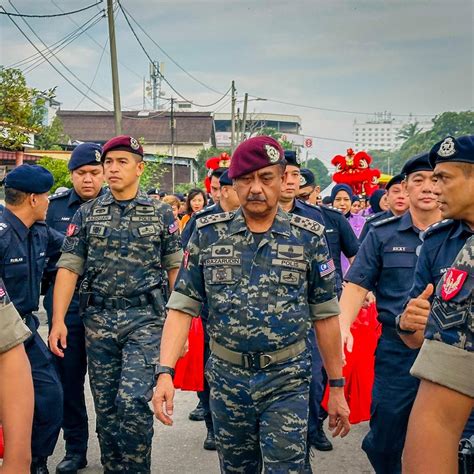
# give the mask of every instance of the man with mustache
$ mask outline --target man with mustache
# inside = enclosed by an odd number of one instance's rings
[[[213,418],[218,453],[222,472],[260,472],[263,463],[264,472],[301,472],[305,463],[309,386],[311,362],[305,339],[311,325],[315,326],[320,350],[330,379],[329,424],[335,435],[345,436],[349,432],[348,410],[343,391],[342,362],[337,316],[339,311],[335,289],[335,271],[320,224],[304,217],[286,214],[278,205],[285,166],[284,153],[279,143],[271,137],[260,136],[243,141],[234,152],[228,172],[242,208],[236,211],[206,216],[196,221],[196,228],[187,247],[175,288],[168,303],[169,312],[165,325],[153,404],[157,418],[166,425],[172,425],[174,389],[172,379],[175,365],[186,339],[192,316],[199,315],[202,303],[206,300],[209,306],[208,332],[210,336],[211,355],[206,366],[206,373],[211,389],[210,406]]]

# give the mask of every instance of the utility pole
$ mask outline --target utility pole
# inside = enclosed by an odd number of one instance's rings
[[[113,0],[107,0],[107,12],[108,20],[109,38],[111,63],[113,94],[114,111],[115,129],[115,135],[121,135],[122,131],[122,127],[121,125],[122,119],[120,99],[119,79],[118,75],[117,58],[115,35],[114,13],[113,10]]]
[[[171,148],[172,170],[172,192],[174,195],[175,189],[175,149],[174,145],[175,135],[175,130],[174,107],[174,98],[171,98],[171,108],[170,119],[171,141]]]
[[[157,106],[158,98],[158,90],[159,66],[157,61],[153,61],[150,65],[150,76],[152,92],[152,96],[153,110],[158,110],[158,104]]]
[[[241,134],[240,141],[244,141],[246,138],[245,132],[246,130],[247,110],[248,100],[248,93],[245,93],[244,100],[243,110],[243,114],[241,127],[240,136]]]
[[[235,147],[235,134],[236,130],[235,123],[235,116],[236,98],[235,81],[232,81],[231,88],[231,151],[233,154]]]

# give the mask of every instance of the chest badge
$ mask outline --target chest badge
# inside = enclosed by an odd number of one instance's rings
[[[454,268],[450,268],[446,274],[444,278],[443,284],[441,290],[441,295],[443,300],[447,301],[451,299],[458,294],[462,287],[468,275],[466,271],[459,270]]]

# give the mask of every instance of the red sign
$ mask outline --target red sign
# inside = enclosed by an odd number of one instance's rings
[[[313,144],[313,142],[312,138],[305,138],[304,143],[305,148],[312,148]]]

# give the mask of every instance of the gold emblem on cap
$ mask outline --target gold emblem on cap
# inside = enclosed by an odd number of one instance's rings
[[[102,161],[101,160],[101,153],[97,150],[95,150],[95,160],[98,162]]]
[[[443,158],[449,157],[455,154],[456,150],[455,149],[455,145],[454,141],[452,137],[447,137],[441,144],[439,149],[437,153],[440,157],[445,157]]]
[[[133,150],[138,150],[140,148],[140,144],[139,143],[135,138],[131,137],[130,138],[130,145]]]
[[[270,162],[273,163],[277,163],[280,159],[280,154],[277,148],[274,147],[270,145],[266,144],[265,146],[265,150]]]

